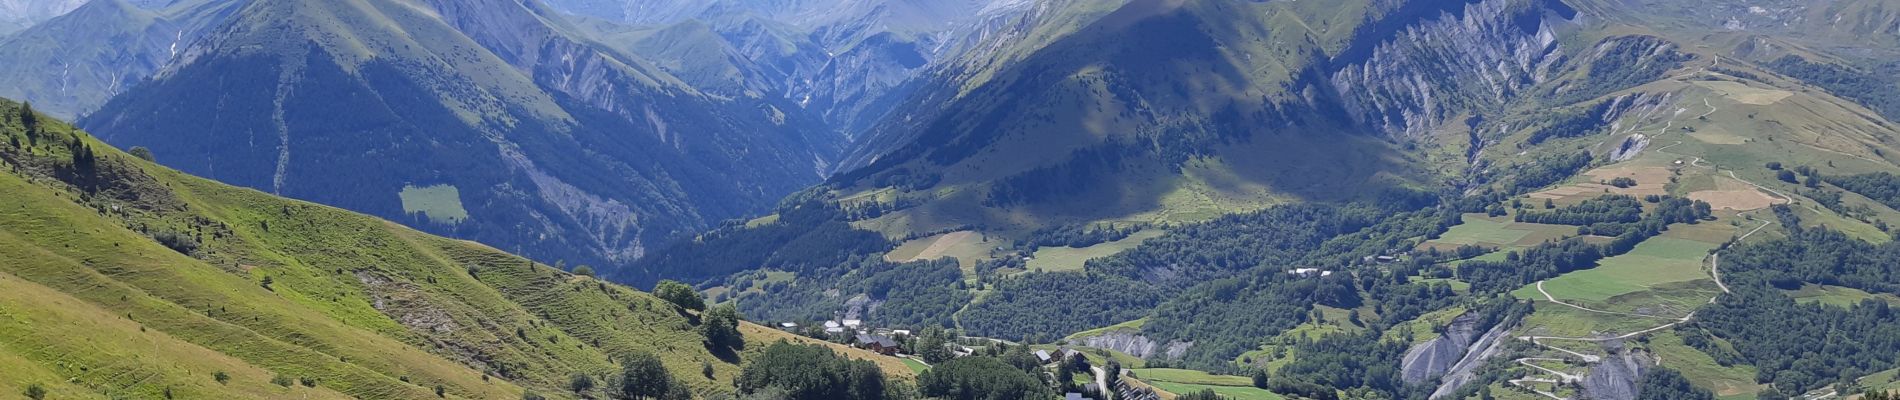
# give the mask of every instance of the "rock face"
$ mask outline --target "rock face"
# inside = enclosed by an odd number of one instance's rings
[[[1609,344],[1613,354],[1590,369],[1582,383],[1584,392],[1589,399],[1600,400],[1634,400],[1638,394],[1638,383],[1640,378],[1656,361],[1645,353],[1630,351],[1621,351],[1621,344]]]
[[[1430,398],[1435,399],[1448,395],[1454,392],[1460,387],[1474,379],[1474,371],[1482,365],[1499,351],[1504,340],[1508,338],[1507,333],[1515,322],[1497,324],[1486,332],[1467,347],[1466,355],[1444,373],[1441,384],[1433,393]],[[1409,376],[1411,371],[1403,371]]]
[[[1189,342],[1172,342],[1164,344],[1155,341],[1141,334],[1136,330],[1113,330],[1102,334],[1069,340],[1068,344],[1113,350],[1128,354],[1138,358],[1148,358],[1152,356],[1160,356],[1167,359],[1173,359],[1178,358],[1194,344]]]
[[[1478,314],[1466,313],[1455,318],[1440,337],[1414,346],[1406,354],[1402,361],[1402,377],[1406,382],[1415,384],[1443,374],[1463,359],[1471,345],[1479,336],[1481,327],[1475,326],[1482,320]]]
[[[1330,82],[1350,116],[1359,123],[1393,136],[1420,137],[1464,111],[1499,105],[1528,87],[1544,82],[1567,58],[1552,26],[1569,22],[1546,17],[1551,14],[1563,15],[1569,9],[1557,1],[1486,0],[1465,6],[1460,13],[1445,13],[1435,19],[1406,28],[1390,40],[1363,54],[1344,54],[1335,61],[1347,65],[1331,75]]]

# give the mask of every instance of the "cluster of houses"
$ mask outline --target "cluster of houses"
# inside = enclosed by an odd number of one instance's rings
[[[900,329],[874,328],[866,328],[862,320],[856,319],[824,320],[823,325],[823,331],[825,335],[833,337],[849,337],[853,346],[873,351],[886,355],[895,355],[902,351],[902,345],[895,337],[906,337],[912,335],[912,331]],[[799,324],[792,322],[782,322],[778,326],[785,331],[798,332],[801,328]]]

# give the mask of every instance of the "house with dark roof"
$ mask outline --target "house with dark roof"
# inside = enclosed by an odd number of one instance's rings
[[[894,355],[901,350],[900,346],[892,339],[886,336],[867,334],[859,334],[855,336],[855,343],[858,347],[886,355]]]

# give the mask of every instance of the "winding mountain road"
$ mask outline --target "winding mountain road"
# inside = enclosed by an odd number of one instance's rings
[[[1574,356],[1588,363],[1600,362],[1601,357],[1545,344],[1544,341],[1555,340],[1577,341],[1596,343],[1628,339],[1667,329],[1692,321],[1696,314],[1694,310],[1679,318],[1621,312],[1595,309],[1558,300],[1545,289],[1545,281],[1538,281],[1535,285],[1538,291],[1548,302],[1587,312],[1621,316],[1669,320],[1658,326],[1614,336],[1582,337],[1540,336],[1517,336],[1518,340],[1524,340],[1541,347]],[[1562,400],[1563,398],[1552,393],[1537,390],[1526,384],[1527,382],[1552,383],[1581,381],[1581,377],[1536,365],[1533,361],[1563,361],[1563,359],[1528,357],[1513,360],[1518,363],[1550,374],[1562,380],[1526,378],[1507,381],[1512,384],[1551,398]],[[1721,277],[1719,253],[1712,253],[1708,256],[1710,277],[1722,292],[1708,298],[1707,304],[1714,304],[1722,294],[1732,293]],[[1714,169],[1760,190],[1778,196],[1782,202],[1793,202],[1794,198],[1784,193],[1741,178],[1730,170],[1722,170],[1712,164],[1705,167]],[[1684,142],[1678,142],[1655,149],[1658,152],[1692,159],[1690,166],[1703,167],[1704,160],[1700,157],[1671,153],[1665,151]],[[1747,239],[1775,222],[1764,222],[1734,240],[1738,243]],[[1709,110],[1695,118],[1699,119],[1715,114],[1718,110],[1706,96],[1703,101]],[[1659,129],[1654,137],[1659,137],[1668,133],[1674,122],[1672,117]],[[1740,212],[1736,216],[1742,216],[1759,210]],[[1631,129],[1630,132],[1641,132],[1645,129]]]

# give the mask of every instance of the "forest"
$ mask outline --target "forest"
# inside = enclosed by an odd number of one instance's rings
[[[1695,322],[1677,327],[1685,342],[1708,353],[1725,365],[1745,363],[1758,367],[1757,381],[1773,384],[1780,392],[1766,394],[1763,398],[1786,398],[1829,384],[1847,384],[1851,379],[1897,366],[1893,354],[1900,354],[1900,315],[1886,302],[1872,298],[1848,307],[1796,302],[1784,292],[1805,285],[1834,285],[1887,294],[1900,293],[1900,276],[1891,269],[1900,259],[1900,243],[1874,245],[1825,228],[1801,228],[1800,221],[1783,206],[1776,206],[1785,226],[1793,227],[1788,238],[1742,245],[1723,252],[1723,276],[1733,291],[1699,313]]]
[[[896,245],[877,233],[851,228],[838,207],[814,201],[784,205],[778,209],[776,222],[751,227],[733,222],[695,238],[682,239],[659,248],[631,265],[618,280],[644,286],[654,283],[662,277],[691,282],[712,279],[743,271],[767,267],[795,271],[814,271],[838,267],[852,257],[886,251]]]
[[[1900,92],[1890,80],[1892,66],[1888,66],[1885,76],[1864,72],[1852,67],[1834,64],[1813,62],[1796,55],[1788,55],[1763,65],[1776,72],[1790,76],[1820,87],[1836,95],[1851,99],[1888,118],[1900,118]]]

